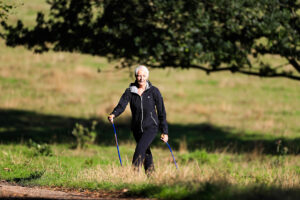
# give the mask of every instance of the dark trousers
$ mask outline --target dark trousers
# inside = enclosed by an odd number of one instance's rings
[[[138,170],[144,163],[144,168],[146,173],[151,172],[154,170],[154,166],[152,154],[150,149],[150,145],[154,139],[157,133],[157,131],[155,130],[150,130],[142,132],[136,131],[132,132],[137,143],[135,151],[133,157],[132,163],[136,170]]]

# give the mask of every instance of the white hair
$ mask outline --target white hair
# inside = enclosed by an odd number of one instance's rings
[[[144,70],[146,72],[147,76],[148,79],[149,75],[149,71],[147,67],[143,65],[139,65],[135,70],[135,75],[137,75],[139,70]]]

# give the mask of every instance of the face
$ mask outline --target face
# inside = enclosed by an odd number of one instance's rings
[[[141,86],[145,86],[146,85],[147,77],[148,79],[146,71],[142,69],[140,70],[139,70],[136,76],[136,79],[139,85]]]

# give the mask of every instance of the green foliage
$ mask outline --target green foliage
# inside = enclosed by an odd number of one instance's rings
[[[46,144],[39,144],[30,139],[28,143],[27,144],[28,147],[33,149],[33,156],[52,156],[53,154],[52,150],[50,145]]]
[[[97,124],[96,120],[95,122],[94,120],[90,129],[78,123],[75,124],[75,128],[73,129],[72,133],[76,138],[76,147],[80,149],[87,148],[87,145],[90,144],[94,143],[95,140],[97,135],[95,128]]]
[[[106,56],[111,59],[123,59],[122,66],[130,66],[136,63],[142,63],[155,67],[168,67],[195,68],[203,70],[208,73],[227,70],[232,72],[236,72],[265,77],[285,77],[300,80],[300,36],[299,32],[300,28],[300,1],[272,0],[268,1],[262,0],[222,0],[196,1],[174,0],[168,1],[154,0],[148,1],[140,0],[120,1],[116,0],[96,1],[83,0],[79,2],[75,0],[47,0],[51,7],[49,16],[45,17],[43,13],[37,14],[37,23],[34,29],[28,30],[20,20],[15,27],[2,23],[8,33],[5,37],[8,45],[26,45],[29,49],[33,48],[37,52],[43,52],[52,49],[58,51],[77,51],[94,55]],[[283,65],[275,66],[261,60],[261,57],[268,54],[278,55],[287,60]],[[289,64],[295,69],[286,68]]]
[[[11,4],[9,4],[5,2],[2,0],[0,0],[0,22],[3,20],[7,19],[7,17],[10,11],[13,7],[13,5]]]

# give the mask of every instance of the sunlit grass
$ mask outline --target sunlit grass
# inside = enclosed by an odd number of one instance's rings
[[[154,148],[153,152],[155,159],[155,172],[149,177],[145,174],[143,168],[138,172],[133,170],[131,164],[131,157],[134,146],[129,144],[123,146],[121,149],[123,161],[123,166],[121,167],[118,160],[116,149],[113,147],[99,147],[93,146],[86,150],[72,150],[65,147],[67,146],[52,146],[54,156],[32,156],[33,149],[20,145],[15,146],[1,145],[1,150],[0,154],[3,159],[0,162],[1,179],[12,180],[20,180],[19,184],[31,185],[40,184],[38,185],[83,188],[92,190],[99,189],[126,189],[127,192],[137,194],[141,191],[146,192],[148,196],[166,198],[163,193],[168,191],[168,198],[176,199],[180,199],[196,191],[201,191],[204,185],[209,184],[218,186],[226,186],[219,193],[231,188],[231,190],[256,187],[277,188],[288,190],[299,188],[300,184],[300,178],[299,167],[297,162],[298,156],[269,156],[261,155],[256,152],[249,153],[241,155],[235,155],[222,152],[208,153],[204,151],[191,154],[187,153],[175,153],[179,168],[177,171],[169,152],[165,150]],[[33,177],[38,174],[38,178],[27,179]],[[157,190],[149,188],[151,186]]]

